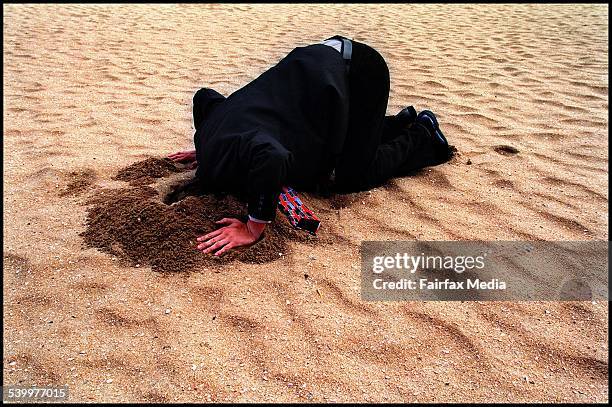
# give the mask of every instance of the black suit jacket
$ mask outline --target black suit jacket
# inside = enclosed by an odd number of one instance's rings
[[[235,193],[247,200],[249,216],[266,221],[274,220],[279,193],[283,184],[299,189],[311,188],[332,169],[335,158],[341,152],[347,131],[349,101],[346,65],[339,52],[323,43],[296,48],[278,63],[257,78],[222,101],[217,97],[207,108],[207,113],[196,133],[195,140],[198,164],[197,175],[205,190]]]

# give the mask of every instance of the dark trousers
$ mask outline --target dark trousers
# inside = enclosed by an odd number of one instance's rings
[[[385,116],[387,108],[390,87],[389,70],[383,58],[377,51],[365,44],[352,40],[352,52],[349,75],[349,124],[343,150],[337,160],[335,169],[336,189],[345,192],[364,190],[381,184],[391,178],[435,163],[433,141],[426,128],[419,124],[415,124],[409,127],[399,125],[395,116]]]

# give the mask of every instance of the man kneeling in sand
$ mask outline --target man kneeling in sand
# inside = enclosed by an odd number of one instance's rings
[[[197,166],[196,178],[203,191],[232,193],[247,201],[248,222],[224,218],[217,222],[225,226],[198,238],[198,250],[219,255],[233,248],[252,244],[258,240],[268,223],[274,220],[281,188],[287,185],[299,190],[314,190],[323,187],[339,192],[352,192],[369,189],[389,179],[423,167],[435,165],[448,161],[453,155],[433,113],[427,110],[418,114],[410,105],[394,116],[385,116],[388,102],[390,82],[387,64],[381,55],[368,45],[336,35],[322,43],[296,48],[277,64],[227,98],[209,88],[200,89],[193,98],[194,138],[195,150],[179,152],[168,156],[172,160]]]

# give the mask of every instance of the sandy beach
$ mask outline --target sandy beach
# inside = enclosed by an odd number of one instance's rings
[[[608,302],[368,302],[361,299],[360,243],[369,240],[608,240],[608,7],[604,5],[288,5],[113,5],[4,5],[3,10],[4,307],[3,384],[69,386],[70,402],[601,402],[608,402]],[[381,187],[332,200],[310,194],[304,196],[323,222],[316,240],[280,228],[265,248],[279,258],[238,257],[163,273],[143,254],[131,263],[113,253],[85,245],[93,202],[129,184],[115,175],[132,164],[193,147],[192,96],[201,87],[212,87],[226,96],[250,82],[294,48],[318,42],[337,33],[370,44],[382,54],[390,67],[391,85],[388,115],[410,105],[435,112],[447,137],[459,152],[451,162],[394,180]]]

